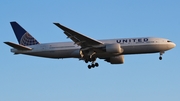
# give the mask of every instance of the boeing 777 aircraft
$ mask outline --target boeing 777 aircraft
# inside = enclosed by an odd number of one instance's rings
[[[102,59],[112,64],[123,64],[124,62],[124,55],[135,54],[156,53],[160,53],[160,55],[159,59],[162,60],[162,56],[164,52],[173,48],[177,45],[174,43],[167,39],[161,38],[152,37],[130,38],[115,39],[99,40],[94,39],[86,36],[66,27],[58,23],[54,23],[56,26],[63,30],[65,35],[73,41],[74,42],[65,42],[47,43],[43,43],[45,44],[40,43],[23,28],[16,22],[10,22],[19,44],[14,43],[10,42],[3,42],[6,44],[12,47],[11,51],[15,54],[22,54],[36,56],[42,57],[59,59],[62,58],[77,58],[81,60],[84,60],[86,63],[91,62],[91,64],[87,66],[89,69],[100,66],[99,65],[99,64],[95,62],[97,58]]]

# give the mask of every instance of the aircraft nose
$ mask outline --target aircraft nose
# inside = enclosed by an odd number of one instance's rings
[[[170,45],[169,43],[169,48],[171,49],[177,46],[176,45],[175,43],[171,43]]]

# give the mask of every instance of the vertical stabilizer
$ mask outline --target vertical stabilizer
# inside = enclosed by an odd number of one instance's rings
[[[17,39],[19,43],[20,44],[25,46],[39,44],[39,42],[32,36],[23,28],[16,22],[10,22],[11,25],[15,34]]]

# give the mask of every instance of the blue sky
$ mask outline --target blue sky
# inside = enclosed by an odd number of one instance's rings
[[[179,56],[180,20],[180,0],[125,0],[93,0],[89,1],[77,0],[67,0],[69,1],[56,0],[46,1],[48,0],[28,1],[21,0],[17,1],[0,1],[1,28],[0,31],[1,35],[0,40],[1,51],[0,78],[0,101],[80,101],[161,101],[180,101],[180,71]],[[53,25],[53,22],[58,22],[90,37],[96,39],[120,38],[139,37],[150,36],[168,38],[177,44],[176,48],[166,52],[163,56],[163,61],[158,61],[159,54],[133,55],[125,55],[125,63],[121,65],[112,65],[101,60],[98,60],[100,66],[97,68],[89,70],[84,62],[77,59],[69,59],[57,60],[21,55],[13,55],[10,51],[10,47],[2,43],[5,41],[11,41],[17,43],[15,36],[9,23],[11,21],[16,21],[20,24],[33,36],[41,43],[54,42],[69,41],[60,29]]]

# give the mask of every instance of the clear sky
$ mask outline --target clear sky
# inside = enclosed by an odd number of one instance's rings
[[[89,1],[79,0],[48,0],[20,0],[16,1],[4,0],[0,0],[0,31],[1,35],[0,40],[1,51],[0,66],[0,101],[180,101],[180,57],[179,53],[180,24],[180,0],[93,0]],[[84,61],[80,61],[77,59],[67,59],[59,60],[35,57],[23,55],[13,55],[10,51],[10,47],[2,43],[5,41],[9,41],[17,43],[14,33],[9,23],[11,21],[16,21],[20,24],[33,36],[41,43],[69,41],[63,33],[63,31],[56,27],[52,22],[58,22],[90,37],[96,39],[120,38],[141,37],[149,36],[167,38],[176,43],[176,48],[166,52],[163,56],[163,61],[158,60],[160,54],[134,55],[125,55],[125,63],[121,65],[112,65],[102,60],[97,60],[100,65],[99,67],[89,70]]]

